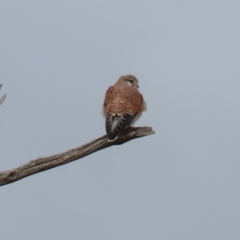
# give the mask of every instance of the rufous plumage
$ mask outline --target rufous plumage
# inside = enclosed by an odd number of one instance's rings
[[[139,86],[138,84],[138,80],[135,76],[131,75],[124,75],[126,76],[121,76],[118,80],[113,86],[109,87],[106,93],[104,102],[103,107],[103,113],[106,119],[105,126],[108,137],[108,141],[115,141],[124,130],[132,124],[134,124],[141,115],[144,110],[146,110],[146,104],[141,93],[138,90]]]

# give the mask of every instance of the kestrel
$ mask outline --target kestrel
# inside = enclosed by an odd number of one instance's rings
[[[137,120],[141,115],[144,110],[146,110],[146,102],[145,104],[142,94],[138,90],[139,86],[138,84],[138,80],[135,76],[131,75],[127,75],[125,76],[121,76],[118,80],[114,85],[109,87],[106,93],[104,102],[103,107],[103,113],[106,118],[105,126],[108,137],[109,142],[116,140],[123,131]]]

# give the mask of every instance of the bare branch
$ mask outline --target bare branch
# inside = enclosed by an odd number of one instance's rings
[[[4,94],[0,99],[0,106],[6,97],[6,94]],[[0,90],[2,86],[2,85],[1,83],[0,86]]]
[[[116,141],[112,142],[107,142],[107,136],[105,135],[86,144],[63,153],[57,154],[52,156],[39,158],[35,160],[33,160],[28,163],[11,170],[0,172],[0,186],[12,183],[26,177],[61,165],[66,164],[86,156],[95,152],[114,145],[118,145],[123,144],[131,140],[142,137],[150,135],[155,133],[151,127],[141,127],[133,128],[133,127],[124,131],[121,137],[119,137]]]

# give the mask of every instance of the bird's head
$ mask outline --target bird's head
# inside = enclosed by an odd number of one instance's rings
[[[139,88],[138,80],[135,76],[131,75],[124,75],[126,76],[122,76],[120,77],[121,81],[129,85],[134,87]]]

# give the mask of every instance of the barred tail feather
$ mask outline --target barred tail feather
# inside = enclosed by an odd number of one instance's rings
[[[108,141],[115,141],[118,137],[133,120],[137,114],[133,115],[126,113],[127,114],[120,115],[114,114],[116,115],[110,115],[112,114],[107,115],[106,120],[106,126],[105,124],[107,134],[108,136]]]

